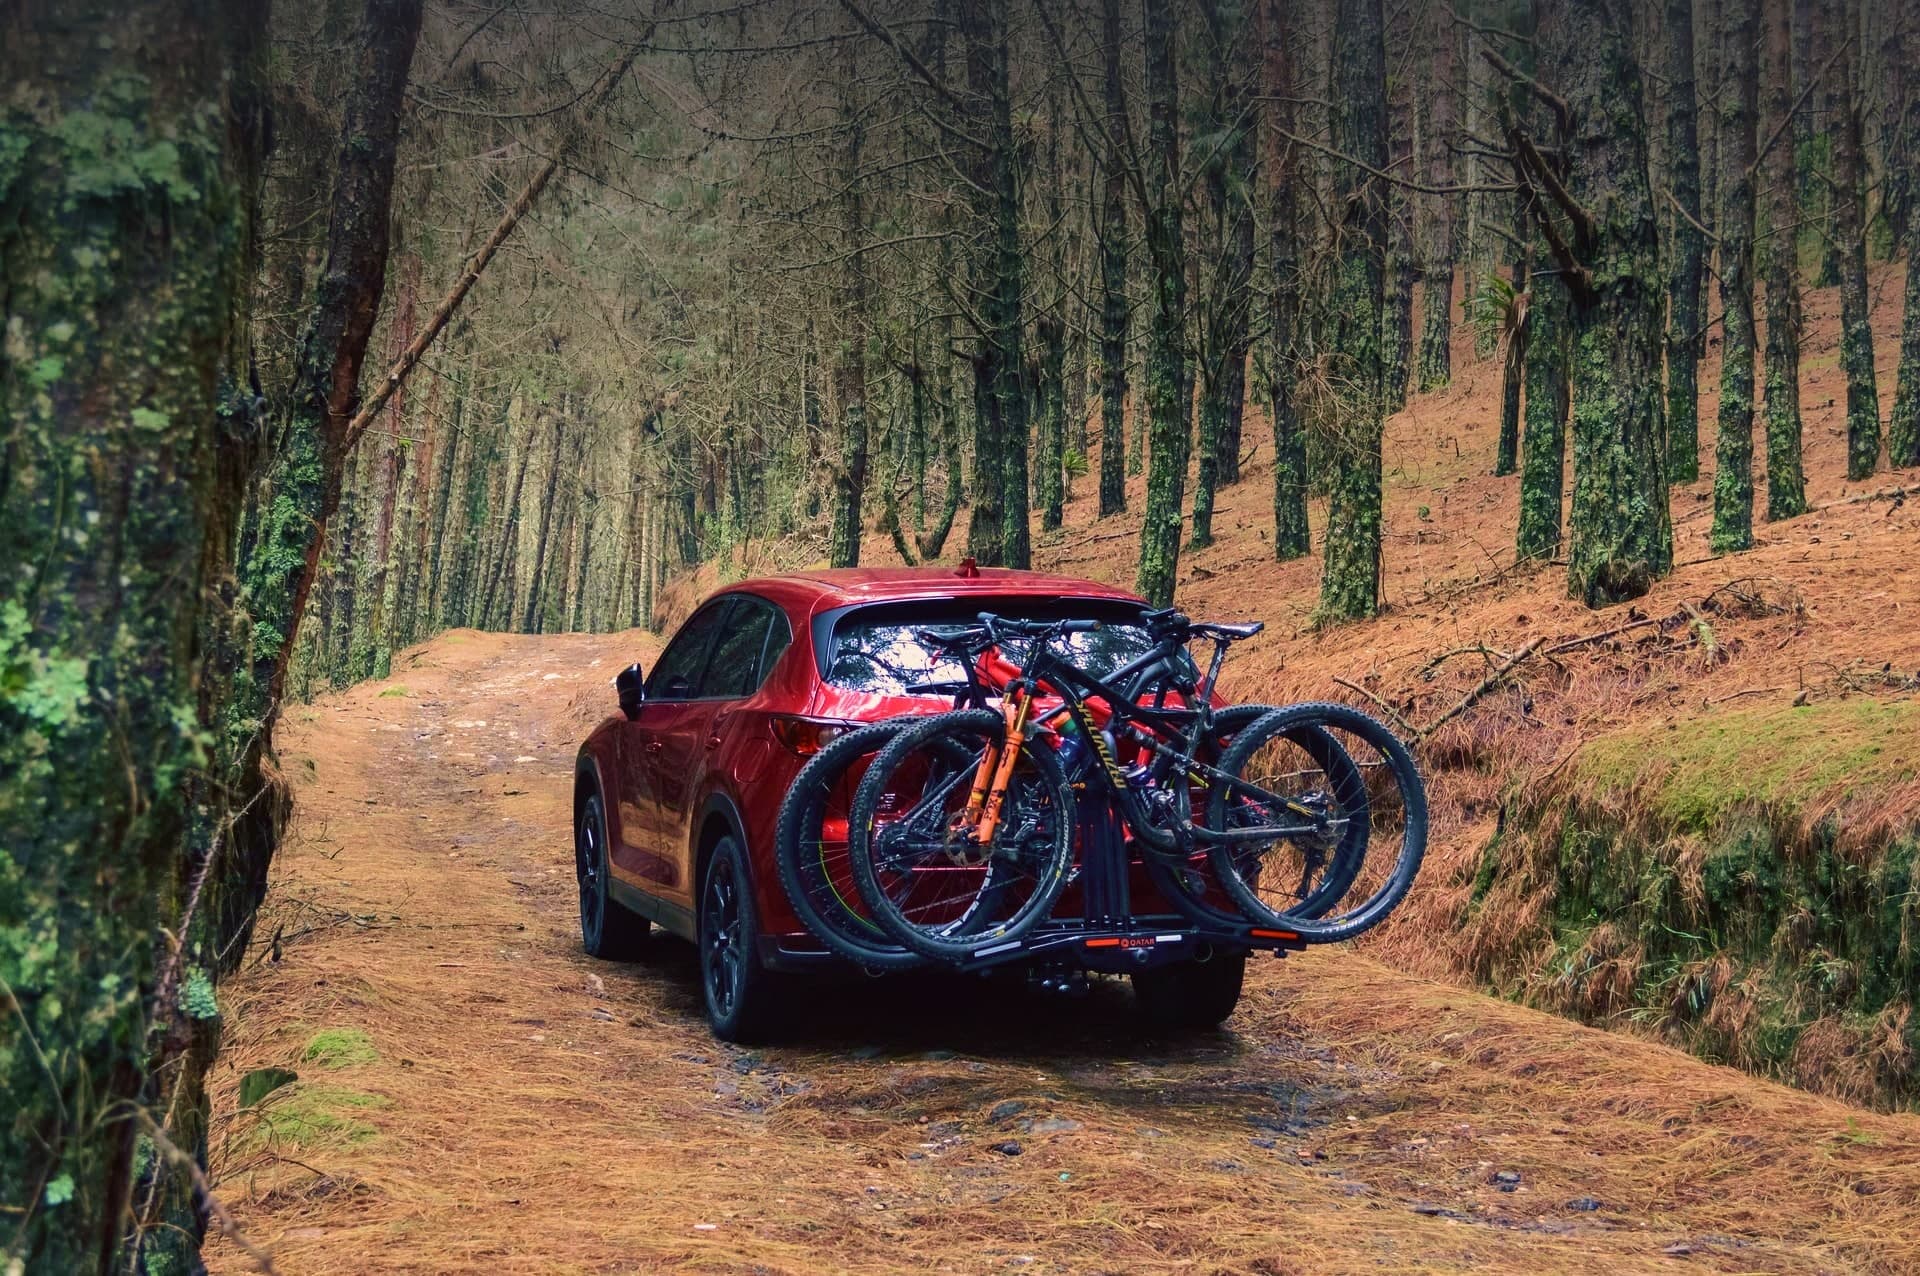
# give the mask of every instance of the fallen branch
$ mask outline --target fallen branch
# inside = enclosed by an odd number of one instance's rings
[[[1433,734],[1438,728],[1462,713],[1508,677],[1518,666],[1537,652],[1545,642],[1544,637],[1535,639],[1500,665],[1452,707],[1422,730],[1416,738],[1423,739]]]
[[[1457,656],[1471,654],[1480,654],[1490,665],[1496,657],[1504,659],[1511,655],[1480,643],[1453,648],[1435,655],[1415,675],[1423,681],[1431,681],[1433,674],[1447,661]]]
[[[1645,617],[1625,624],[1591,634],[1564,641],[1548,648],[1545,655],[1556,655],[1604,640],[1643,627],[1665,623],[1661,618]],[[1669,616],[1666,620],[1674,619]]]
[[[1703,702],[1706,706],[1716,705],[1747,696],[1787,690],[1786,686],[1769,686],[1767,687],[1750,688],[1737,691],[1718,697],[1708,699]]]
[[[1403,738],[1416,741],[1421,735],[1392,705],[1371,691],[1360,685],[1337,676],[1332,680],[1339,685],[1361,695],[1377,706],[1392,718]]]

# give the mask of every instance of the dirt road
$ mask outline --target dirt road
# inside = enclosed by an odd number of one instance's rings
[[[1707,1065],[1666,1048],[1408,977],[1346,950],[1260,963],[1228,1031],[1173,1043],[1142,1038],[1118,985],[1079,1003],[1014,1002],[969,982],[821,985],[807,1034],[784,1047],[749,1053],[714,1042],[701,1022],[689,948],[669,941],[636,966],[597,964],[579,952],[567,824],[572,751],[625,650],[617,640],[453,634],[397,662],[394,677],[293,713],[284,754],[300,807],[252,965],[230,985],[214,1147],[219,1188],[238,1225],[282,1273],[383,1272],[1793,1272],[1920,1272],[1920,1118],[1879,1116]],[[300,1073],[253,1112],[236,1113],[240,1075],[270,1065]],[[254,1270],[234,1244],[214,1245],[217,1272]]]

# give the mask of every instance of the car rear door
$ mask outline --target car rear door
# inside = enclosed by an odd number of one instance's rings
[[[669,881],[663,884],[668,895],[691,906],[694,884],[692,880],[696,808],[710,788],[709,773],[719,763],[729,710],[757,686],[759,667],[772,610],[757,598],[736,594],[722,600],[727,606],[714,632],[700,682],[688,700],[670,705],[655,721],[646,745],[649,777],[649,837],[667,864]]]
[[[691,892],[677,868],[673,845],[663,837],[659,813],[661,768],[657,765],[670,739],[683,734],[689,722],[708,710],[697,698],[709,658],[731,602],[723,597],[700,609],[681,626],[648,676],[645,696],[638,715],[624,725],[620,743],[621,788],[620,817],[621,836],[614,860],[615,874],[654,894],[686,900]]]

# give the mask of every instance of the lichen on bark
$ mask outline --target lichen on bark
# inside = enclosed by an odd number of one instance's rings
[[[12,24],[0,50],[0,77],[13,89],[0,121],[0,418],[7,422],[6,464],[0,471],[0,689],[0,1009],[0,1211],[10,1219],[8,1252],[32,1271],[92,1271],[117,1249],[150,1053],[150,1013],[162,924],[178,929],[183,848],[195,840],[201,776],[214,746],[199,688],[212,586],[236,485],[223,462],[222,368],[242,303],[251,227],[250,159],[259,137],[233,120],[234,68],[261,28],[249,5],[181,0],[160,4],[75,3],[60,24]]]

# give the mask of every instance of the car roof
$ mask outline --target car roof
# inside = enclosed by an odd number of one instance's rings
[[[1135,603],[1144,601],[1135,593],[1090,580],[1025,570],[942,566],[823,569],[743,580],[715,593],[750,592],[791,607],[796,606],[810,610],[868,603],[981,595],[1054,597],[1065,596]]]

